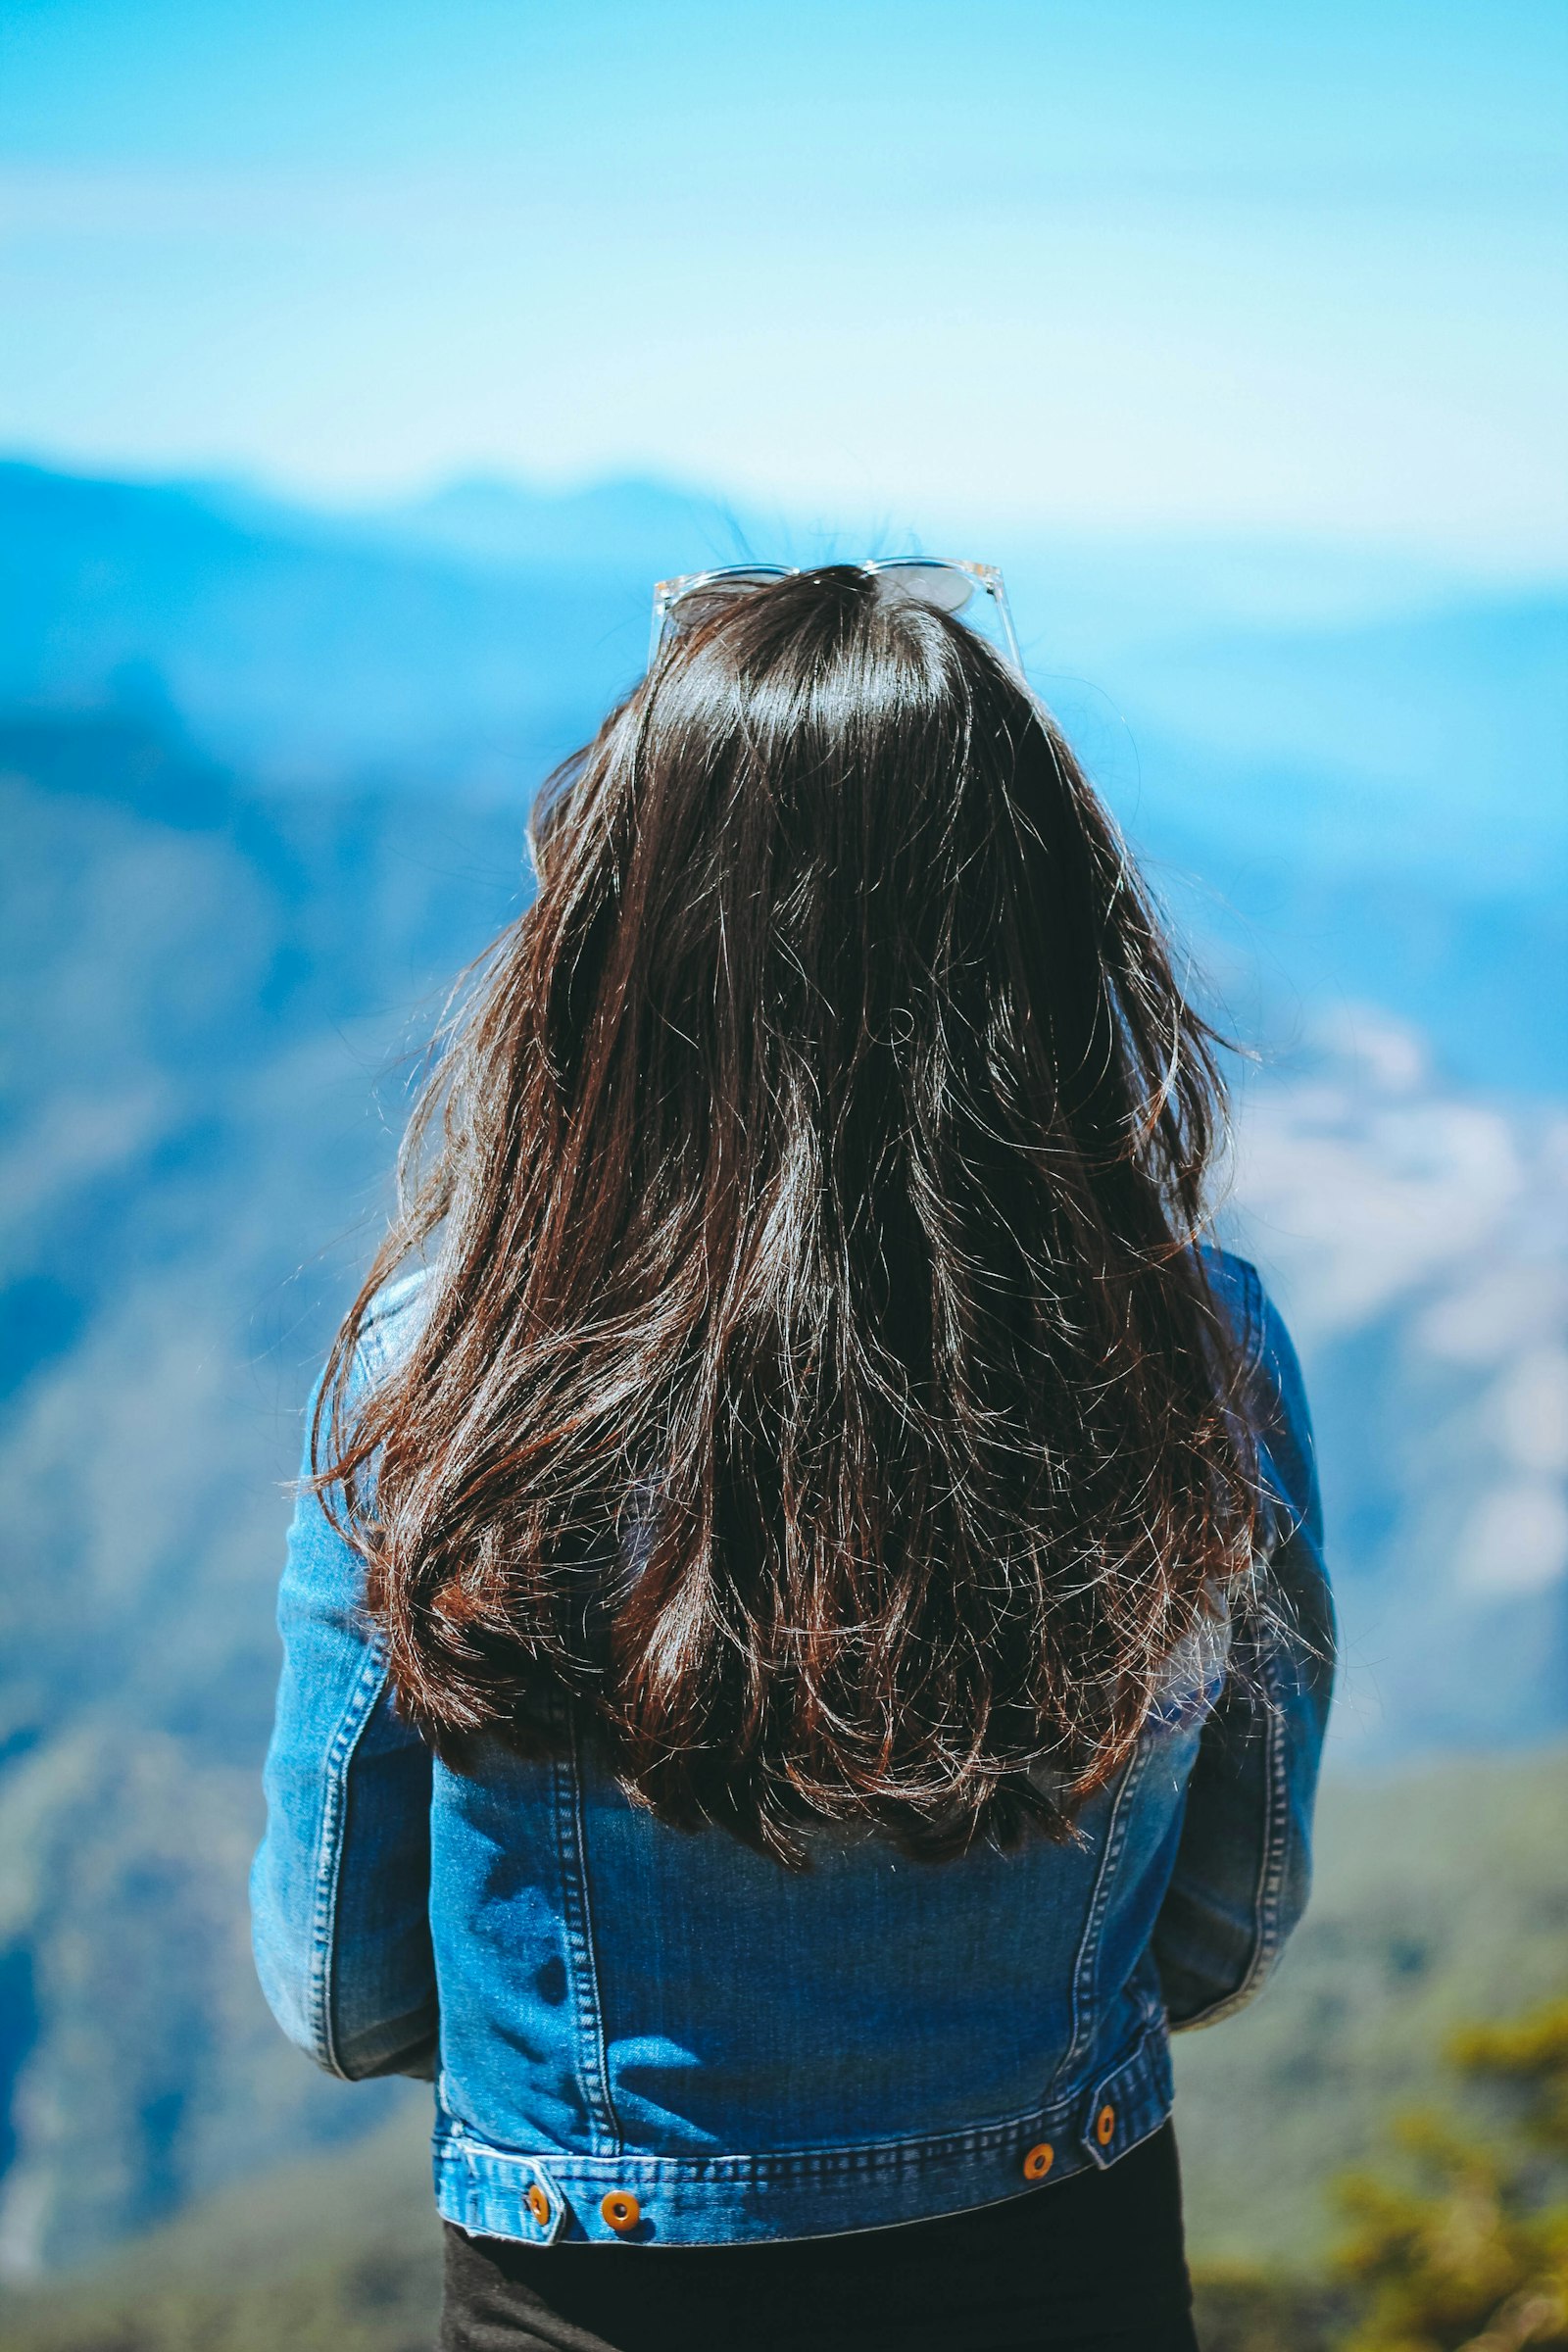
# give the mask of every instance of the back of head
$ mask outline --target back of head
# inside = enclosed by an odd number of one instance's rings
[[[405,1206],[340,1343],[333,1436],[320,1476],[345,1490],[403,1702],[451,1756],[487,1729],[529,1745],[548,1740],[548,1693],[565,1688],[591,1708],[621,1781],[674,1823],[718,1822],[788,1859],[810,1823],[861,1820],[931,1853],[1039,1818],[1059,1829],[1130,1750],[1164,1664],[1248,1554],[1249,1473],[1230,1401],[1235,1350],[1194,1247],[1219,1092],[1206,1030],[1182,998],[1154,916],[1112,825],[1052,723],[1004,662],[959,622],[846,565],[775,581],[703,609],[546,795],[535,824],[539,896],[497,948],[425,1106]],[[439,1236],[416,1339],[368,1399],[349,1399],[343,1375],[366,1305],[397,1261]]]

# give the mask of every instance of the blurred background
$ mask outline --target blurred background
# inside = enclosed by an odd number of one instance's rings
[[[0,1154],[6,1577],[0,1594],[0,2319],[16,2345],[411,2347],[430,2340],[424,2092],[321,2080],[276,2035],[251,1978],[243,1896],[275,1668],[271,1609],[305,1393],[380,1225],[411,1069],[454,974],[521,904],[523,818],[535,785],[641,667],[652,580],[711,562],[925,551],[1003,564],[1030,668],[1126,827],[1191,948],[1195,986],[1243,1047],[1227,1230],[1257,1257],[1298,1334],[1314,1400],[1347,1651],[1313,1914],[1265,2001],[1179,2053],[1191,2229],[1221,2344],[1320,2342],[1347,2167],[1382,2164],[1391,2115],[1445,2088],[1450,2024],[1527,2011],[1568,1981],[1568,1006],[1563,986],[1568,749],[1568,18],[1558,0],[10,0],[0,31],[0,709],[6,1057]]]

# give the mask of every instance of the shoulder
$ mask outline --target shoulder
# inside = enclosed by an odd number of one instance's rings
[[[423,1264],[391,1280],[374,1294],[362,1320],[356,1355],[357,1370],[371,1383],[387,1372],[407,1351],[416,1337],[431,1296],[431,1270]]]
[[[1212,1293],[1231,1318],[1241,1348],[1244,1408],[1261,1444],[1266,1478],[1286,1502],[1294,1519],[1314,1525],[1319,1514],[1312,1427],[1301,1365],[1288,1326],[1251,1260],[1214,1246],[1206,1246],[1202,1252]]]
[[[1202,1243],[1198,1251],[1213,1301],[1226,1318],[1249,1371],[1257,1363],[1263,1346],[1268,1304],[1259,1274],[1251,1261],[1213,1243]]]
[[[1295,1347],[1282,1314],[1268,1292],[1254,1262],[1215,1244],[1204,1244],[1200,1250],[1212,1296],[1231,1322],[1249,1378],[1280,1383],[1300,1377]]]

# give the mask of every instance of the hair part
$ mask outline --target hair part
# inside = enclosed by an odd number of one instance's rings
[[[1200,1631],[1249,1565],[1255,1504],[1234,1336],[1197,1248],[1224,1103],[1213,1034],[1178,986],[1161,925],[1111,820],[1047,712],[972,631],[845,565],[715,600],[543,793],[533,822],[538,895],[493,949],[414,1117],[402,1163],[399,1211],[335,1346],[316,1421],[316,1483],[366,1559],[368,1594],[405,1711],[459,1768],[485,1734],[548,1753],[568,1694],[626,1790],[674,1825],[717,1824],[786,1861],[802,1860],[811,1826],[861,1823],[930,1855],[1039,1824],[1058,1835],[1130,1753],[1172,1654]],[[432,1256],[411,1344],[366,1391],[350,1387],[359,1337],[388,1276],[413,1255]]]

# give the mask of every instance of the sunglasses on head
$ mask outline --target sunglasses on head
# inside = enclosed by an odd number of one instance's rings
[[[905,595],[936,611],[959,615],[979,590],[994,607],[1007,658],[1021,677],[1024,668],[1002,574],[995,565],[967,561],[906,558],[865,561],[856,567],[878,578],[892,593]],[[718,598],[747,593],[782,578],[797,576],[806,567],[778,564],[737,564],[666,579],[655,585],[649,658],[650,666],[683,624],[682,608],[692,619]]]

